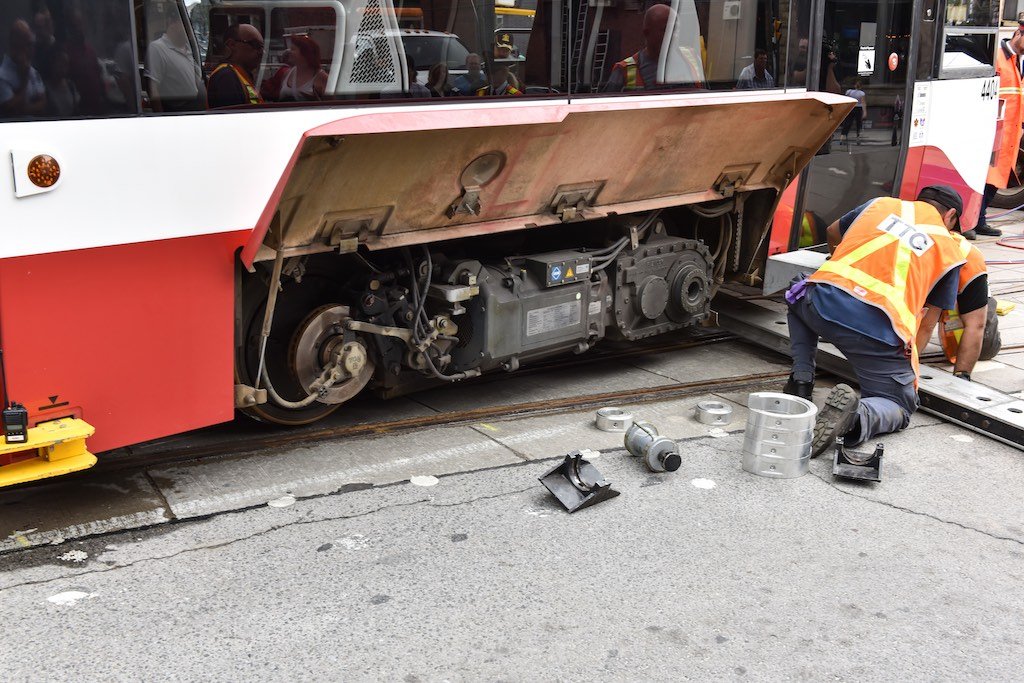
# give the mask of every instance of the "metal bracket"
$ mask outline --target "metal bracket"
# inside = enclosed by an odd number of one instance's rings
[[[256,389],[250,386],[242,384],[236,384],[234,387],[234,403],[236,408],[245,408],[267,403],[267,389]]]
[[[588,208],[592,207],[604,183],[595,184],[558,186],[549,206],[552,212],[564,222],[569,222],[583,219],[583,212]]]
[[[884,444],[877,444],[873,453],[863,453],[846,450],[843,437],[837,437],[835,445],[835,452],[832,472],[834,476],[847,479],[880,482],[881,464],[884,451]]]
[[[538,479],[541,482],[570,513],[620,495],[618,491],[613,490],[597,469],[588,461],[583,459],[581,451],[576,450],[565,456],[563,461]]]
[[[463,188],[462,194],[450,205],[446,211],[446,216],[451,219],[458,215],[479,215],[481,208],[481,204],[479,198],[482,188],[478,186],[469,186]]]

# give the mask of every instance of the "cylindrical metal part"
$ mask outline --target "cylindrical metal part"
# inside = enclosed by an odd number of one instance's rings
[[[742,466],[744,470],[762,476],[773,478],[794,478],[802,476],[809,471],[809,462],[817,407],[811,402],[792,395],[770,392],[759,392],[748,395],[748,414],[742,454]]]
[[[668,437],[658,436],[648,447],[645,456],[645,462],[650,470],[657,472],[674,472],[682,465],[677,443]]]
[[[673,472],[679,469],[681,462],[678,446],[672,439],[659,435],[657,429],[651,424],[647,422],[638,422],[631,425],[624,438],[624,444],[628,452],[634,456],[642,458],[649,469],[656,472]]]
[[[615,407],[604,407],[597,410],[595,421],[596,427],[602,431],[615,432],[625,432],[633,422],[633,418],[632,414]]]
[[[708,400],[699,402],[695,409],[695,416],[698,421],[704,424],[722,426],[730,424],[732,417],[732,407],[721,401]]]

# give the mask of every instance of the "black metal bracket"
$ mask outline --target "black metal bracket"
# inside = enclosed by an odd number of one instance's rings
[[[585,508],[617,496],[620,492],[613,490],[594,465],[583,458],[580,451],[574,451],[564,457],[563,461],[539,478],[540,482],[556,497],[569,513]]]
[[[843,437],[837,437],[835,447],[835,452],[832,472],[834,476],[846,479],[880,482],[881,466],[884,451],[884,444],[877,444],[873,453],[864,453],[846,450]]]

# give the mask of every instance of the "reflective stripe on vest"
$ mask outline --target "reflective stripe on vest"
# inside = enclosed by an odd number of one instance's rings
[[[624,69],[624,91],[645,89],[645,84],[639,69],[639,61],[637,57],[638,53],[615,64]]]
[[[265,103],[263,99],[247,76],[238,68],[234,64],[228,63],[222,63],[214,69],[210,76],[211,79],[220,71],[225,68],[230,68],[234,73],[238,79],[249,104],[253,105]]]
[[[965,262],[946,228],[935,223],[941,219],[933,208],[925,204],[930,221],[926,223],[917,223],[915,203],[883,198],[874,201],[857,219],[844,236],[832,259],[824,264],[809,280],[839,287],[859,299],[882,310],[890,319],[893,329],[908,347],[915,373],[917,369],[917,354],[915,338],[918,327],[918,314],[924,307],[929,290],[951,269]],[[914,289],[907,286],[912,275],[914,279]]]

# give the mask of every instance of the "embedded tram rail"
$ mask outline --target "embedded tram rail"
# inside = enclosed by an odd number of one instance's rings
[[[777,384],[789,374],[782,370],[775,372],[747,373],[707,380],[663,384],[642,388],[481,406],[472,409],[444,411],[422,416],[348,421],[344,417],[295,428],[269,427],[240,416],[233,422],[100,455],[98,465],[73,477],[86,481],[91,475],[102,476],[108,473],[288,447],[296,447],[311,443],[357,437],[402,433],[424,428],[465,425],[498,418],[509,419],[552,414],[619,403],[644,403],[683,398],[715,391],[737,391]],[[609,362],[697,348],[728,342],[746,344],[730,333],[716,329],[703,331],[692,338],[667,342],[663,339],[652,339],[646,344],[634,344],[569,358],[557,357],[538,362],[514,373],[515,378],[573,368],[583,368]],[[510,376],[498,374],[467,381],[463,386],[467,390],[506,380]],[[385,400],[380,404],[385,409],[389,403]]]
[[[576,448],[611,452],[622,449],[622,435],[603,432],[592,426],[595,409],[616,404],[657,422],[669,438],[684,440],[709,436],[709,428],[691,417],[696,402],[707,399],[731,401],[737,414],[734,426],[714,430],[721,437],[742,426],[743,398],[748,392],[780,387],[788,369],[784,356],[757,348],[719,330],[699,330],[687,338],[653,339],[619,349],[612,346],[599,353],[537,363],[510,375],[502,374],[395,399],[360,401],[317,425],[287,429],[243,419],[185,435],[100,454],[98,466],[57,479],[10,487],[0,491],[0,505],[7,513],[0,528],[0,553],[196,519],[263,506],[281,497],[308,498],[410,481],[419,475],[443,476],[558,457]]]

